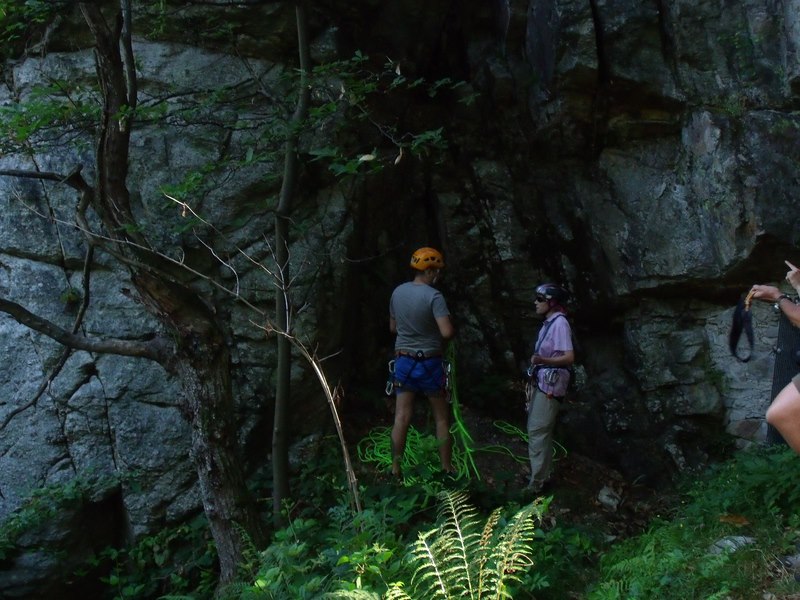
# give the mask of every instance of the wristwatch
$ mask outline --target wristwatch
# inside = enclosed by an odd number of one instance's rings
[[[793,302],[791,298],[786,294],[781,294],[776,300],[774,304],[774,308],[777,310],[781,309],[780,308],[780,302],[785,299],[791,301],[789,302]]]

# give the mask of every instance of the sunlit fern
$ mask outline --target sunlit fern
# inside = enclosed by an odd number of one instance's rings
[[[499,508],[492,512],[483,525],[478,511],[468,503],[468,496],[465,492],[445,491],[440,494],[439,523],[437,528],[421,533],[409,553],[409,561],[414,571],[408,587],[402,582],[393,583],[385,595],[386,600],[425,600],[463,598],[486,600],[512,597],[507,586],[514,581],[519,581],[522,574],[533,565],[531,554],[531,544],[534,538],[536,526],[546,509],[546,502],[539,500],[522,508],[508,519],[503,518]]]

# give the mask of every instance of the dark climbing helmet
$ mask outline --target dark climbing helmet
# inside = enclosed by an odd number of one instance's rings
[[[540,284],[536,289],[535,294],[538,296],[542,296],[550,302],[561,305],[565,305],[569,298],[569,292],[558,284],[551,283]]]
[[[445,266],[442,254],[436,249],[428,247],[422,247],[415,251],[412,256],[410,262],[410,266],[415,269],[420,271],[424,271],[431,268],[441,269]]]

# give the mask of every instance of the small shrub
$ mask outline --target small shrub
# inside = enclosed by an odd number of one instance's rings
[[[218,575],[216,567],[216,553],[204,514],[185,523],[167,528],[152,536],[144,536],[129,548],[107,548],[94,557],[89,565],[93,570],[105,568],[107,575],[100,580],[106,587],[106,597],[116,600],[141,600],[147,598],[173,598],[187,597],[197,600],[213,597]]]
[[[34,531],[44,526],[52,519],[71,507],[76,508],[99,490],[118,485],[118,479],[114,477],[98,477],[88,474],[81,477],[74,477],[64,482],[48,485],[34,490],[8,518],[0,524],[0,561],[5,560],[18,551],[17,542],[23,534]]]

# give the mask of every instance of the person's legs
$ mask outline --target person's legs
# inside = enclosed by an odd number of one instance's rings
[[[431,404],[433,416],[435,421],[436,435],[439,446],[439,452],[442,469],[447,472],[453,472],[452,459],[452,442],[449,427],[449,406],[444,394],[438,394],[434,395],[429,393],[428,396]]]
[[[776,428],[787,443],[796,453],[800,454],[800,392],[796,382],[797,376],[793,381],[786,385],[778,394],[768,409],[766,415],[767,422]]]
[[[397,393],[396,397],[395,414],[394,422],[391,434],[392,456],[392,474],[396,476],[401,476],[401,469],[402,459],[406,443],[407,434],[411,418],[413,414],[413,405],[415,393],[411,391],[403,391]]]
[[[547,398],[545,394],[537,390],[534,394],[528,409],[527,431],[528,435],[528,447],[531,470],[531,474],[528,486],[536,491],[540,490],[551,472],[553,431],[559,407],[557,400]]]

